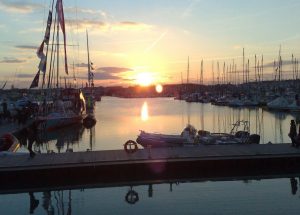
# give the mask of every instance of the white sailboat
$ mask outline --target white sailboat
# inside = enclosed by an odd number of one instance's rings
[[[64,64],[65,72],[68,76],[68,69],[66,45],[66,34],[64,18],[63,5],[62,0],[57,0],[56,3],[55,12],[54,9],[54,0],[52,2],[52,8],[49,12],[46,31],[45,34],[44,39],[37,52],[38,56],[41,60],[39,65],[39,69],[30,87],[31,88],[38,87],[40,71],[43,75],[42,84],[42,90],[44,97],[42,104],[40,105],[39,112],[36,118],[36,122],[39,128],[47,130],[52,130],[81,122],[83,118],[85,109],[85,100],[80,90],[72,88],[62,89],[59,85],[59,77],[60,79],[59,70],[59,59],[60,41],[59,43],[60,29],[63,35],[64,49]],[[48,79],[47,86],[45,81],[46,77],[47,63],[49,64]],[[54,11],[54,23],[52,26],[53,19],[52,14]],[[51,39],[50,37],[51,29],[53,31]],[[55,60],[56,62],[56,72],[55,69]],[[53,44],[48,43],[51,40]],[[43,53],[45,49],[46,54]]]

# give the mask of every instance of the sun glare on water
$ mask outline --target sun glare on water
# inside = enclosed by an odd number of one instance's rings
[[[141,86],[150,86],[148,85],[152,84],[153,80],[153,78],[151,74],[147,72],[141,72],[143,73],[138,73],[137,76],[136,80],[137,84],[139,84]]]
[[[144,102],[141,110],[141,117],[142,121],[147,121],[149,117],[148,109],[148,105],[147,102]]]

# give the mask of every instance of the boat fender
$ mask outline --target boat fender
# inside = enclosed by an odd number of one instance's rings
[[[128,191],[128,192],[125,197],[126,202],[128,202],[130,204],[135,204],[138,200],[139,202],[139,197],[137,192],[133,190],[132,190]]]
[[[128,140],[124,145],[124,150],[128,153],[133,153],[137,151],[138,149],[138,147],[136,142],[132,140]]]

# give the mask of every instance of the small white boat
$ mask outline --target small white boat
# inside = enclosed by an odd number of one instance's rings
[[[203,130],[198,131],[198,135],[196,137],[196,142],[200,144],[211,145],[219,145],[240,144],[259,144],[260,140],[260,136],[257,134],[250,134],[249,121],[245,121],[241,120],[243,121],[237,121],[233,126],[230,133],[211,133],[207,131],[203,131]]]
[[[153,147],[172,147],[188,145],[195,145],[200,144],[209,145],[213,144],[215,145],[220,144],[224,145],[235,144],[259,144],[260,140],[260,136],[256,134],[250,134],[249,130],[249,121],[237,121],[233,126],[230,133],[211,133],[208,131],[201,130],[197,131],[193,126],[189,125],[184,129],[181,135],[176,135],[153,133],[149,133],[142,130],[136,141],[136,142],[146,148],[150,146]]]
[[[150,133],[143,131],[142,130],[136,141],[139,144],[146,148],[149,146],[154,147],[164,147],[181,146],[185,144],[190,144],[194,143],[194,139],[196,135],[197,131],[193,126],[189,125],[182,131],[181,135],[164,134],[154,133]]]

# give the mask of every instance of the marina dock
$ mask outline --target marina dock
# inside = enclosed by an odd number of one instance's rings
[[[41,154],[37,154],[33,159],[26,154],[11,156],[0,156],[0,192],[4,193],[10,190],[27,189],[35,189],[49,187],[72,186],[76,186],[92,184],[121,184],[139,181],[156,180],[154,181],[167,180],[213,178],[228,177],[232,178],[264,175],[265,176],[272,175],[295,174],[300,172],[300,149],[292,147],[290,144],[266,144],[256,145],[207,145],[173,148],[163,148],[141,149],[130,155],[123,150],[78,152]]]

